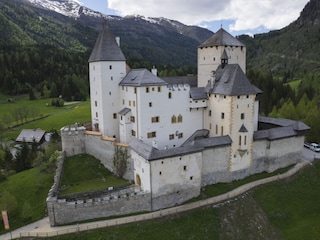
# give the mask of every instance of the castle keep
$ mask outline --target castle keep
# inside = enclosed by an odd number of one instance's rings
[[[143,209],[152,211],[180,204],[199,195],[201,187],[220,182],[228,182],[264,171],[268,172],[297,163],[301,158],[305,134],[309,127],[298,121],[270,118],[259,116],[259,97],[262,91],[251,84],[246,76],[246,46],[222,28],[198,47],[198,78],[182,77],[160,78],[155,68],[150,71],[146,69],[131,69],[127,66],[125,57],[119,45],[119,40],[114,37],[106,24],[102,29],[89,59],[89,70],[92,125],[92,131],[88,131],[82,127],[64,127],[61,131],[63,149],[67,156],[84,153],[90,154],[96,157],[109,169],[114,171],[113,158],[117,147],[130,149],[125,178],[133,181],[148,200],[144,202]],[[55,213],[55,222],[68,222],[68,220],[57,221],[59,214]],[[134,207],[139,201],[135,199],[130,203]],[[53,199],[50,206],[54,209],[54,202],[58,199]],[[83,216],[80,221],[91,217]],[[68,208],[64,208],[63,212],[68,213]],[[108,204],[103,205],[108,209]]]

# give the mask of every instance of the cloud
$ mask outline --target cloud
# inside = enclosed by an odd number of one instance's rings
[[[206,22],[228,20],[233,20],[234,23],[229,26],[230,31],[236,31],[256,29],[260,27],[268,29],[278,29],[284,27],[297,19],[300,13],[308,0],[226,0],[176,0],[148,0],[144,1],[138,0],[108,0],[108,7],[114,10],[121,16],[138,14],[149,17],[163,17],[176,20],[188,25],[199,25],[203,26]]]

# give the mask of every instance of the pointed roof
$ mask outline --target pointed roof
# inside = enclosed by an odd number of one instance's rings
[[[117,43],[114,36],[111,31],[109,27],[105,22],[96,42],[89,59],[88,61],[90,62],[103,61],[124,61],[126,60],[124,55],[121,49]]]
[[[134,86],[138,87],[145,86],[153,86],[168,85],[168,83],[156,76],[146,69],[132,69],[120,83],[120,86]]]
[[[243,123],[239,130],[239,132],[248,132],[248,131],[244,125]]]
[[[228,56],[225,49],[224,50],[222,54],[221,59],[222,60],[228,60]]]
[[[244,46],[242,47],[246,46],[222,28],[211,37],[201,44],[199,47],[203,47],[220,46]]]
[[[217,68],[215,80],[213,88],[211,89],[211,93],[216,94],[220,94],[229,96],[248,95],[257,94],[261,92],[260,90],[250,83],[246,76],[238,64],[228,64],[223,67],[221,65]]]

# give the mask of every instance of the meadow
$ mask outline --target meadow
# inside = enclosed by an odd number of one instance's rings
[[[30,109],[36,109],[39,114],[38,114],[41,119],[33,121],[33,117],[29,117],[28,123],[22,124],[18,126],[10,128],[3,133],[2,136],[4,140],[15,139],[19,134],[22,129],[35,129],[39,128],[43,130],[48,131],[54,129],[59,131],[62,127],[76,123],[83,123],[91,121],[91,110],[90,101],[65,103],[65,105],[60,107],[51,106],[52,99],[49,98],[45,99],[39,99],[30,101],[27,95],[20,96],[13,98],[11,102],[8,102],[8,97],[0,94],[0,121],[5,122],[5,118],[9,117],[10,122],[5,124],[5,127],[12,126],[16,125],[17,123],[12,117],[13,111],[18,108],[24,107],[28,107]]]

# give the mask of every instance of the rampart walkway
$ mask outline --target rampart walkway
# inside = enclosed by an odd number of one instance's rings
[[[50,226],[48,217],[29,225],[16,230],[12,232],[12,239],[26,237],[49,237],[66,234],[112,226],[154,219],[169,215],[183,212],[205,206],[219,203],[236,197],[258,186],[272,182],[284,179],[293,175],[311,162],[307,161],[302,161],[294,166],[294,167],[285,173],[248,183],[237,188],[231,191],[221,195],[198,201],[154,212],[132,216],[94,222],[72,225],[53,227]],[[11,239],[10,233],[0,236],[0,239],[7,240]]]

